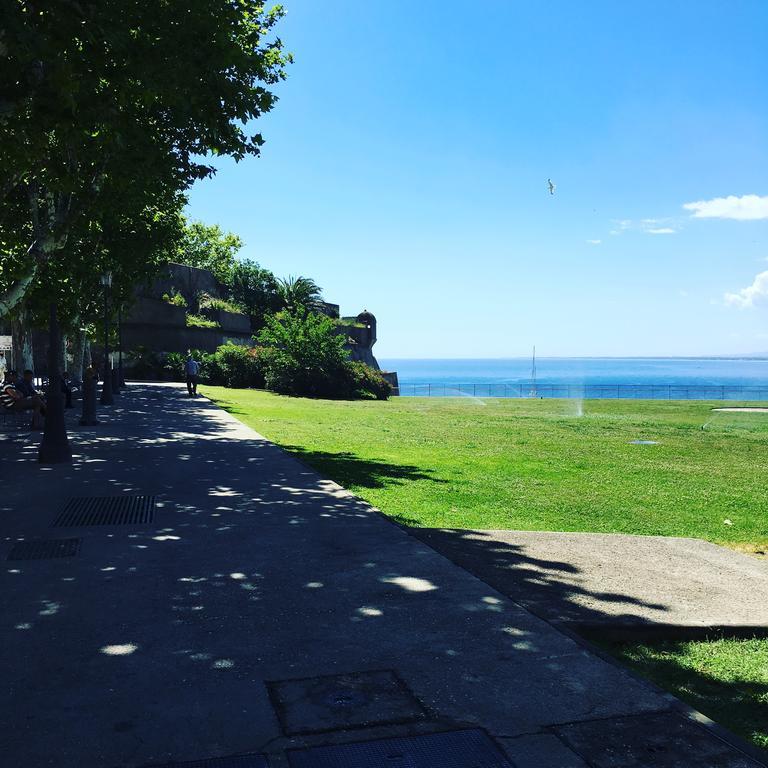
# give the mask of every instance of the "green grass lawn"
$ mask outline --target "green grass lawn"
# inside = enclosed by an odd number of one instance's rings
[[[759,551],[768,545],[768,500],[765,480],[768,467],[768,414],[712,413],[717,403],[683,401],[587,400],[582,417],[577,414],[575,401],[454,398],[394,398],[388,402],[315,400],[283,397],[260,391],[205,387],[201,390],[247,424],[404,524],[431,527],[584,531],[691,536]],[[633,439],[657,440],[659,445],[630,445]]]
[[[636,671],[687,702],[696,709],[761,747],[768,748],[768,639],[743,640],[723,639],[697,642],[668,642],[649,645],[625,645],[605,646],[610,652]]]

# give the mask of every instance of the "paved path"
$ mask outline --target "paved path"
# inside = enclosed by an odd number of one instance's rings
[[[715,627],[733,634],[768,634],[768,563],[701,540],[684,538],[606,534],[484,530],[418,529],[415,535],[529,610],[550,621],[625,636],[697,636]]]
[[[1,512],[5,555],[19,539],[81,538],[77,557],[3,561],[0,607],[3,693],[0,712],[3,767],[124,768],[253,752],[268,754],[271,768],[286,765],[285,749],[480,725],[505,746],[515,767],[623,768],[658,766],[748,768],[758,764],[707,730],[679,716],[673,700],[598,657],[394,525],[348,493],[314,473],[203,399],[188,400],[177,386],[133,386],[104,425],[77,432],[74,465],[43,468],[35,464],[33,443],[3,439]],[[161,502],[152,524],[51,528],[68,498],[152,493]]]

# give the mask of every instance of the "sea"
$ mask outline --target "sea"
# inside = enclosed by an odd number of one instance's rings
[[[768,358],[564,358],[542,357],[536,359],[534,368],[532,358],[484,359],[379,359],[381,369],[398,372],[400,396],[546,397],[602,398],[768,400]]]

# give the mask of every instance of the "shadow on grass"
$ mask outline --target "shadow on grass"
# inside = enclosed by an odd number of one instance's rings
[[[386,460],[366,459],[348,451],[340,452],[331,452],[306,449],[300,446],[281,444],[282,448],[309,465],[323,475],[344,486],[352,486],[364,488],[383,488],[393,485],[398,485],[417,480],[427,480],[437,483],[446,483],[447,481],[436,476],[433,471],[413,465],[394,463]]]
[[[629,645],[621,643],[601,643],[602,647],[632,669],[685,701],[699,711],[733,731],[763,750],[768,749],[768,683],[756,679],[761,670],[758,658],[750,669],[754,670],[755,677],[751,677],[748,670],[728,681],[720,680],[700,670],[694,669],[682,662],[688,644],[683,641],[667,641],[648,645]],[[761,756],[764,760],[768,754],[764,751]]]

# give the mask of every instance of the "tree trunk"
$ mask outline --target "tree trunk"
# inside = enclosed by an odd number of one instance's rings
[[[73,357],[70,374],[73,383],[79,387],[83,381],[83,372],[86,365],[84,362],[86,349],[86,339],[84,330],[77,330],[73,336],[72,345],[72,357]]]
[[[32,262],[26,274],[21,277],[5,291],[0,296],[0,318],[4,317],[10,313],[17,305],[21,303],[25,295],[37,272],[37,264]]]
[[[60,343],[58,347],[58,369],[60,373],[68,370],[66,349],[67,347],[67,336],[61,334]]]
[[[58,365],[61,352],[61,336],[58,322],[56,302],[52,302],[50,306],[48,362],[49,376],[49,382],[46,394],[46,411],[44,432],[38,455],[39,462],[44,464],[69,463],[72,459],[71,449],[68,440],[64,415],[64,400],[61,388],[61,370]]]
[[[86,334],[84,342],[84,369],[90,367],[97,368],[94,364],[93,358],[93,354],[90,340]],[[85,369],[83,375],[85,378]]]
[[[32,340],[29,313],[26,307],[22,305],[17,318],[11,321],[11,332],[13,339],[12,343],[13,347],[12,351],[13,355],[12,367],[18,371],[20,376],[25,369],[29,369],[34,370],[34,361]]]

